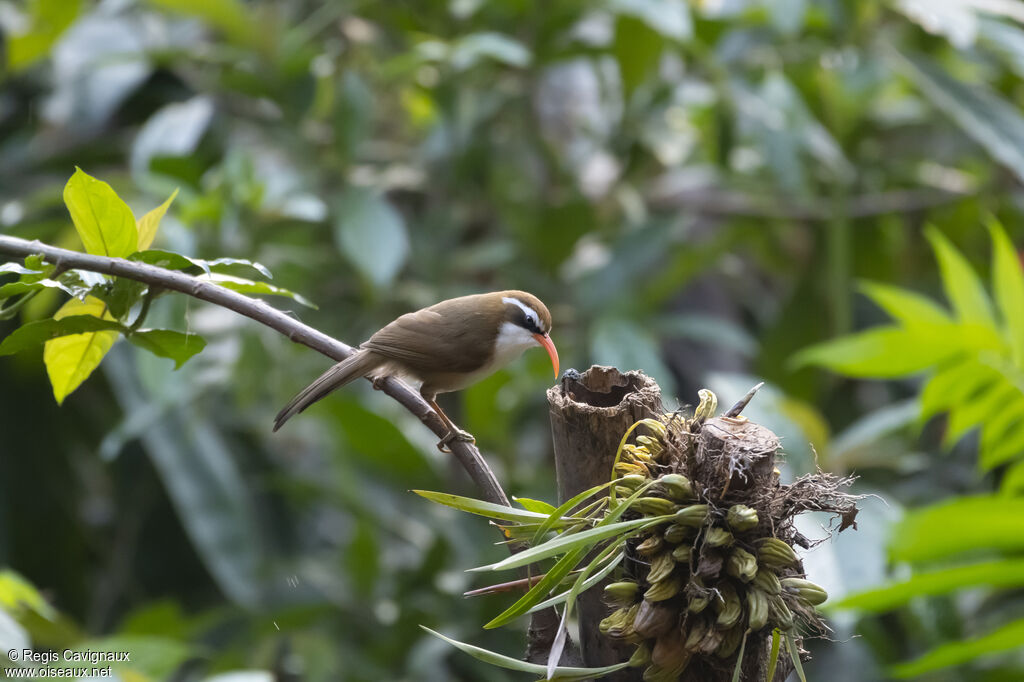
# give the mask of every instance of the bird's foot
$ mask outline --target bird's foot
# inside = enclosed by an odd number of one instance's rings
[[[380,375],[372,378],[371,380],[373,389],[376,390],[383,390],[387,375]]]
[[[475,444],[475,440],[474,436],[466,431],[459,429],[452,429],[436,444],[440,452],[451,453],[451,449],[447,445],[453,441],[471,442]]]

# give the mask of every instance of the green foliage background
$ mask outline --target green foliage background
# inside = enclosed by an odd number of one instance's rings
[[[812,576],[840,600],[895,576],[888,593],[853,595],[835,615],[836,641],[812,642],[814,679],[863,680],[918,673],[929,680],[1021,680],[1021,456],[1020,301],[1012,291],[1024,172],[1024,13],[1017,2],[800,0],[429,1],[9,0],[0,3],[4,61],[0,99],[0,231],[81,250],[61,193],[76,166],[109,183],[139,217],[178,191],[153,246],[204,259],[243,258],[267,265],[275,284],[310,298],[317,310],[274,299],[314,326],[354,344],[399,313],[454,295],[496,288],[527,288],[550,304],[563,366],[643,368],[684,403],[707,385],[727,404],[761,378],[770,383],[747,413],[784,437],[788,478],[819,465],[861,475],[859,487],[888,501],[867,506],[855,538],[840,537],[809,554]],[[431,434],[367,386],[347,388],[271,437],[271,417],[285,400],[327,365],[323,358],[226,311],[168,295],[153,304],[152,325],[202,335],[207,346],[182,367],[125,343],[115,344],[96,373],[57,407],[37,349],[0,360],[0,568],[0,645],[27,637],[39,647],[129,647],[138,654],[122,680],[202,679],[231,670],[267,671],[284,680],[505,679],[421,632],[419,625],[517,656],[523,633],[480,629],[508,600],[460,598],[476,582],[463,569],[500,558],[487,525],[427,504],[406,491],[415,488],[474,494],[461,471],[434,450]],[[449,400],[513,495],[555,498],[544,390],[551,379],[544,355],[530,353],[517,365]],[[49,286],[0,327],[0,335],[53,314],[68,296]],[[886,322],[892,317],[905,335],[868,348],[844,338],[795,356],[801,349]],[[975,541],[937,555],[910,551],[956,520]],[[893,525],[901,510],[940,503]]]

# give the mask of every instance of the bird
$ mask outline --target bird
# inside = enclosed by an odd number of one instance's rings
[[[536,296],[521,290],[506,290],[452,298],[400,316],[376,332],[351,355],[331,367],[299,393],[276,415],[273,431],[278,431],[285,422],[335,390],[361,377],[371,378],[377,389],[385,377],[395,376],[418,386],[420,394],[449,430],[437,445],[443,452],[452,441],[475,442],[472,435],[458,428],[435,401],[438,394],[461,390],[488,376],[517,358],[528,348],[540,346],[548,352],[557,379],[559,368],[558,354],[550,335],[552,320],[548,309]]]

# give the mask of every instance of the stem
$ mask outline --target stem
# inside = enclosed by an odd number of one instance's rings
[[[130,330],[134,331],[138,330],[148,314],[152,301],[159,292],[159,287],[150,286],[147,291],[144,298],[139,312],[136,318],[130,326]]]
[[[37,241],[31,241],[0,234],[0,253],[22,257],[40,253],[46,261],[65,269],[78,269],[123,277],[165,289],[177,291],[234,311],[278,331],[294,342],[302,344],[336,361],[343,360],[354,352],[353,348],[301,322],[263,302],[186,274],[124,259],[92,255],[59,248]],[[454,441],[448,446],[477,486],[484,501],[510,506],[506,495],[495,476],[475,445],[462,441]],[[416,391],[397,379],[390,377],[381,382],[383,392],[397,401],[440,438],[448,433],[447,427]]]

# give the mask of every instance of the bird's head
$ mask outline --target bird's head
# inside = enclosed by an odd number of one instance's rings
[[[557,351],[549,335],[552,323],[551,316],[546,306],[536,297],[524,291],[510,290],[498,292],[503,306],[504,316],[496,344],[496,352],[502,353],[505,348],[510,351],[536,345],[544,348],[550,357],[556,378],[559,371],[559,360]]]

